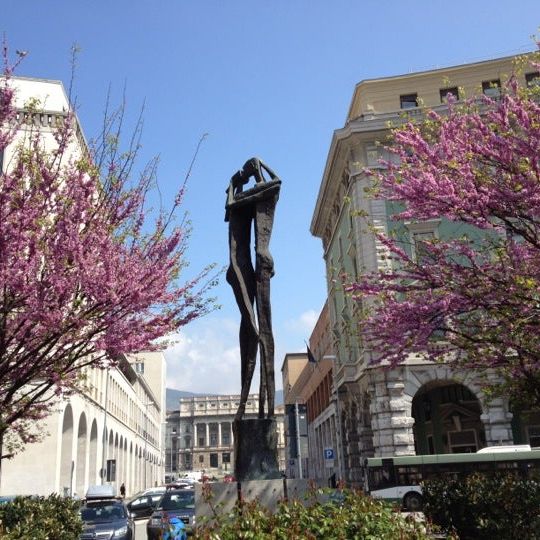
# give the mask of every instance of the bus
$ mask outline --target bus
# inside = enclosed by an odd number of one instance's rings
[[[430,478],[449,476],[454,478],[475,473],[491,474],[498,471],[513,472],[528,477],[540,478],[540,449],[505,447],[486,447],[476,453],[464,453],[421,455],[367,458],[364,462],[364,471],[365,489],[373,497],[387,500],[400,504],[403,509],[413,512],[421,510],[423,501],[421,482]]]

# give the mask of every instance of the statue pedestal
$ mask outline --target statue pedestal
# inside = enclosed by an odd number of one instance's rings
[[[277,440],[276,423],[274,419],[259,418],[253,419],[234,420],[233,425],[233,430],[235,442],[235,476],[237,481],[276,479],[281,477],[278,465],[277,454]]]

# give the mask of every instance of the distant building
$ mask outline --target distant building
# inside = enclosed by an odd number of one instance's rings
[[[286,475],[290,478],[306,478],[310,477],[308,442],[307,409],[306,400],[301,391],[303,387],[300,381],[302,373],[310,368],[307,353],[286,353],[281,369],[284,390],[285,424],[285,431]]]
[[[40,423],[41,432],[47,434],[41,442],[28,445],[11,460],[1,460],[1,494],[45,494],[55,493],[84,496],[89,485],[109,482],[117,487],[123,482],[128,495],[163,480],[162,433],[165,399],[165,361],[162,354],[153,352],[121,357],[117,367],[108,370],[84,368],[88,390],[65,399],[56,399],[54,412]],[[61,82],[39,79],[13,77],[11,83],[16,88],[17,130],[15,141],[0,153],[0,169],[9,170],[16,145],[29,141],[30,136],[37,131],[41,134],[45,148],[53,147],[53,126],[65,119],[70,105]],[[80,155],[88,149],[77,119],[74,139],[67,151],[69,155]]]
[[[232,425],[240,400],[240,395],[219,396],[199,396],[180,398],[178,410],[169,411],[167,415],[165,465],[167,478],[175,478],[187,471],[203,471],[210,476],[220,476],[234,472],[234,439]],[[276,406],[276,415],[278,446],[278,462],[281,470],[285,469],[283,406]],[[245,418],[258,418],[258,394],[250,394],[247,400]]]

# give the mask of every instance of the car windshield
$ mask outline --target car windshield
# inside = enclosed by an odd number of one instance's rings
[[[166,511],[188,509],[195,509],[195,504],[194,491],[182,490],[183,491],[170,492],[166,493],[161,500],[159,504],[159,508]]]
[[[106,522],[115,521],[126,517],[123,506],[118,504],[108,503],[95,504],[89,503],[81,509],[81,517],[84,522]]]

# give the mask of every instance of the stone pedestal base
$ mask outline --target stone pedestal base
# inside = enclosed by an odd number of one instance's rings
[[[274,419],[261,419],[246,419],[233,422],[233,428],[235,443],[235,476],[238,481],[274,479],[280,478],[277,457],[277,442],[276,423]]]

